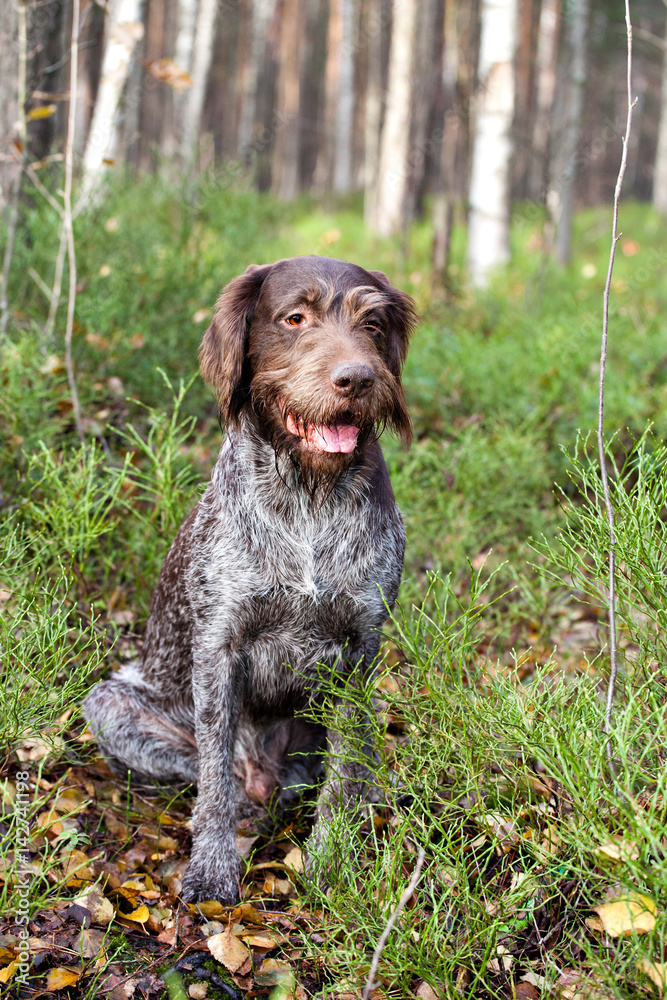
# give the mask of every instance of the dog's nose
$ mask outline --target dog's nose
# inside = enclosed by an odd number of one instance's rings
[[[375,382],[375,374],[370,366],[354,362],[343,362],[335,366],[331,373],[331,379],[335,387],[345,395],[358,398],[368,392]]]

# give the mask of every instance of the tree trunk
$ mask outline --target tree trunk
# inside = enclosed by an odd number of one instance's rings
[[[326,56],[324,75],[324,107],[321,123],[322,132],[313,180],[313,191],[319,195],[331,189],[335,151],[335,137],[341,70],[340,66],[342,43],[342,10],[343,0],[329,0],[329,13],[327,25]]]
[[[667,24],[666,22],[665,35],[665,49],[663,58],[661,107],[655,163],[653,186],[653,207],[663,215],[667,215]]]
[[[491,271],[509,260],[510,166],[512,149],[511,130],[515,98],[514,65],[517,31],[517,0],[483,0],[481,11],[481,33],[478,75],[479,87],[474,128],[468,240],[468,264],[470,280],[475,287],[486,287]]]
[[[372,226],[374,217],[374,203],[377,187],[382,110],[382,0],[367,0],[366,19],[365,27],[367,39],[367,72],[364,123],[364,220],[367,226]]]
[[[561,0],[542,0],[538,33],[538,41],[536,59],[537,96],[536,101],[536,113],[532,145],[532,158],[529,181],[529,191],[531,196],[542,201],[546,195],[550,141],[556,84],[556,74]]]
[[[12,0],[5,0],[0,6],[0,79],[3,99],[0,105],[0,210],[6,211],[13,201],[19,173],[19,156],[16,143],[21,137],[16,134],[16,125],[19,120],[18,107],[18,95],[20,75],[17,40],[19,28],[18,5]]]
[[[182,136],[181,153],[183,160],[191,162],[196,159],[198,148],[198,141],[208,78],[211,65],[215,36],[217,5],[216,0],[199,0],[192,53],[192,85],[186,94]]]
[[[446,282],[453,217],[454,178],[456,161],[456,151],[459,129],[459,111],[457,97],[458,65],[458,0],[446,0],[445,5],[443,50],[442,61],[442,89],[445,112],[441,152],[440,169],[433,204],[433,230],[432,263],[434,277],[441,277]]]
[[[414,74],[415,36],[418,7],[417,0],[394,0],[389,65],[388,89],[384,122],[380,143],[377,188],[373,206],[369,214],[372,228],[381,235],[389,236],[401,232],[406,224],[406,207],[410,169],[409,160],[413,78]]]
[[[341,39],[339,63],[338,94],[335,119],[335,132],[333,188],[336,193],[345,193],[351,189],[352,183],[353,130],[354,118],[354,33],[356,14],[356,0],[334,0],[340,4],[341,14]]]
[[[143,35],[143,26],[140,20],[140,0],[117,0],[110,5],[107,26],[107,36],[96,102],[83,156],[83,172],[81,194],[82,204],[98,193],[106,167],[105,161],[113,160],[117,143],[119,127],[118,109],[123,88],[128,76],[132,54],[136,43]]]
[[[271,185],[275,195],[284,200],[293,200],[299,189],[300,144],[299,139],[299,117],[301,97],[301,65],[303,54],[303,31],[304,17],[301,8],[301,0],[283,0],[279,50],[279,74],[278,78],[273,152],[272,156]]]
[[[547,200],[548,207],[555,229],[554,251],[557,260],[563,265],[567,264],[570,255],[571,227],[578,149],[583,112],[586,75],[586,38],[589,8],[589,0],[572,0],[567,9],[568,60],[565,124],[560,146],[560,153],[552,158],[552,175]]]
[[[198,0],[178,0],[178,24],[174,44],[174,62],[179,68],[192,77],[195,34],[198,12]],[[188,97],[186,89],[182,92],[173,94],[172,132],[169,143],[171,152],[182,149],[184,144],[183,134],[185,127],[185,120]]]
[[[313,189],[319,194],[332,189],[338,193],[346,193],[352,186],[353,129],[354,121],[354,32],[356,12],[356,0],[330,0],[327,36],[327,56],[325,68],[325,103],[323,119],[323,132],[313,182]]]
[[[262,61],[266,45],[268,29],[272,19],[275,4],[275,0],[255,0],[249,6],[251,10],[250,41],[250,51],[244,67],[243,78],[241,82],[242,94],[238,133],[238,153],[241,160],[248,165],[251,158],[253,136],[257,111],[259,87],[263,68]]]

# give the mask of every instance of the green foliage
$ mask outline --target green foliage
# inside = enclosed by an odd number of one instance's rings
[[[61,577],[54,579],[49,577],[31,550],[28,532],[6,525],[0,535],[0,579],[3,584],[3,613],[0,619],[0,706],[2,722],[0,745],[7,747],[27,738],[39,735],[53,746],[64,726],[55,723],[65,710],[72,707],[87,691],[92,673],[103,661],[104,646],[93,621],[83,622],[76,613],[76,604],[72,598],[73,582],[68,570],[63,567]]]
[[[546,997],[561,968],[574,969],[582,976],[583,995],[628,997],[646,981],[638,968],[643,960],[660,962],[667,923],[667,871],[662,863],[667,785],[664,762],[667,727],[664,712],[664,683],[621,684],[612,740],[618,748],[621,800],[608,775],[602,726],[604,705],[594,676],[566,676],[550,661],[523,683],[517,669],[498,670],[476,655],[488,584],[475,573],[468,601],[462,603],[445,583],[433,578],[427,601],[417,612],[394,616],[392,632],[405,664],[399,683],[380,683],[382,713],[372,711],[378,693],[373,683],[345,689],[343,703],[367,714],[373,736],[349,726],[349,710],[329,696],[324,712],[345,737],[351,760],[364,761],[369,743],[374,747],[374,778],[387,822],[365,822],[346,811],[339,812],[333,834],[315,858],[315,870],[322,882],[309,884],[309,905],[325,907],[331,919],[327,944],[310,949],[333,966],[332,996],[339,980],[364,985],[374,948],[408,880],[418,846],[426,848],[427,858],[412,907],[404,912],[389,937],[379,967],[380,981],[408,995],[415,975],[450,997],[466,986],[466,995],[507,996],[508,981],[517,982],[539,962]],[[605,939],[586,924],[593,905],[636,891],[653,899],[659,908],[655,927],[649,934]],[[405,733],[387,741],[385,720],[400,717]]]
[[[667,447],[649,428],[637,442],[632,441],[623,454],[619,454],[615,440],[606,443],[606,453],[610,471],[610,493],[614,515],[616,544],[617,610],[624,668],[636,683],[646,678],[655,689],[661,689],[666,682],[662,669],[667,657],[665,630],[667,610],[667,587],[665,529],[665,512],[667,504]],[[588,436],[578,438],[571,460],[571,478],[576,491],[573,496],[559,494],[566,519],[558,544],[543,544],[540,550],[549,556],[552,580],[567,580],[584,601],[608,609],[608,566],[609,534],[597,452],[597,441]]]

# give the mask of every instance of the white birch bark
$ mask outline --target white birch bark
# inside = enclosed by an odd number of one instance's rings
[[[354,111],[354,26],[356,14],[356,5],[354,0],[340,0],[341,35],[339,65],[338,91],[335,118],[334,166],[333,179],[333,190],[338,193],[348,192],[352,185],[352,166]]]
[[[536,90],[536,113],[532,146],[532,159],[529,184],[531,193],[538,198],[544,198],[547,180],[546,176],[556,83],[556,74],[560,13],[560,0],[542,0],[538,33],[538,40],[535,71],[537,83]]]
[[[194,44],[198,10],[198,0],[179,0],[178,7],[178,27],[174,45],[174,61],[177,66],[187,73],[192,77]],[[171,139],[172,147],[180,147],[184,125],[187,102],[186,93],[175,93],[173,95],[173,133]]]
[[[252,0],[252,13],[250,55],[246,63],[244,77],[242,81],[242,98],[238,132],[238,151],[242,160],[246,161],[250,158],[257,107],[260,79],[261,81],[263,56],[265,51],[268,28],[272,20],[275,6],[275,0]]]
[[[443,279],[446,275],[450,247],[453,216],[454,177],[459,127],[459,110],[457,106],[457,91],[459,50],[458,27],[458,0],[446,0],[443,25],[444,33],[442,60],[442,87],[445,106],[445,117],[442,140],[439,175],[433,201],[433,235],[432,260],[434,273]]]
[[[367,226],[372,226],[374,218],[374,207],[377,184],[382,107],[381,100],[381,77],[382,5],[381,0],[368,0],[366,30],[368,42],[368,71],[364,115],[364,220]]]
[[[184,160],[192,160],[196,157],[198,140],[209,72],[212,60],[215,31],[217,7],[217,0],[199,0],[193,46],[191,71],[192,85],[187,92],[185,104],[181,151]]]
[[[480,50],[478,71],[479,89],[476,103],[471,176],[469,200],[470,204],[468,239],[468,267],[471,283],[477,287],[486,287],[491,271],[509,260],[510,166],[512,149],[511,130],[515,99],[514,60],[517,37],[517,0],[482,0]]]
[[[553,173],[547,198],[547,203],[555,228],[554,255],[560,263],[566,264],[570,256],[571,225],[577,162],[577,155],[583,111],[584,94],[587,71],[586,58],[586,34],[589,10],[589,0],[572,0],[567,9],[568,39],[570,57],[567,88],[565,125],[560,145],[559,155],[553,157]]]
[[[20,77],[17,38],[19,30],[18,4],[13,2],[0,3],[0,82],[3,98],[0,109],[0,210],[4,212],[13,201],[14,193],[18,175],[18,157],[14,157],[15,148],[13,141],[17,137],[18,109],[18,92],[17,81]]]
[[[667,24],[666,22],[665,35],[665,49],[663,57],[663,67],[661,101],[661,107],[655,163],[653,186],[653,204],[656,210],[667,216]]]
[[[372,228],[381,235],[388,236],[399,232],[404,228],[410,168],[409,163],[412,96],[412,83],[414,74],[415,34],[418,7],[417,0],[394,0],[389,63],[388,89],[384,124],[381,135],[377,187],[374,206],[370,214]]]
[[[140,0],[115,0],[109,6],[105,48],[97,97],[83,156],[82,172],[81,205],[97,195],[106,168],[105,161],[114,159],[119,131],[119,106],[123,88],[128,76],[132,56],[136,42],[143,36],[143,26],[140,21]]]

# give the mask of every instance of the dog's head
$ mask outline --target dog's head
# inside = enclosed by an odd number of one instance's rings
[[[354,457],[387,425],[409,442],[412,431],[401,381],[401,371],[411,333],[418,319],[410,296],[392,287],[384,274],[335,259],[311,256],[285,259],[270,265],[251,266],[222,291],[213,320],[203,339],[200,356],[202,374],[218,395],[222,418],[232,426],[248,415],[277,452],[287,452],[303,468],[328,475],[348,467]]]

